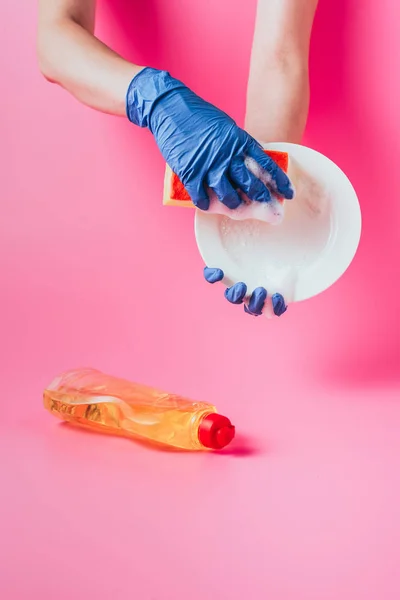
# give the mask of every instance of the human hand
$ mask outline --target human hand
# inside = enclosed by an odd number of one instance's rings
[[[226,288],[224,294],[226,299],[233,304],[244,304],[244,308],[245,312],[253,316],[257,316],[261,315],[268,295],[267,290],[262,287],[258,287],[249,295],[246,284],[242,282],[238,282],[231,287]],[[287,308],[285,301],[282,295],[278,293],[274,293],[271,298],[273,311],[276,316],[280,316],[286,312]],[[212,284],[224,280],[224,273],[221,269],[204,267],[204,276],[207,282]]]
[[[267,202],[272,199],[269,188],[245,167],[245,157],[253,158],[269,175],[271,190],[289,200],[294,194],[289,178],[263,151],[259,144],[226,114],[194,93],[181,82],[171,77],[168,72],[145,68],[132,80],[127,93],[127,114],[130,121],[142,127],[148,127],[153,134],[163,157],[182,182],[195,205],[204,211],[209,208],[210,200],[207,189],[211,188],[221,202],[231,209],[237,208],[242,202],[238,190],[242,190],[252,201]]]

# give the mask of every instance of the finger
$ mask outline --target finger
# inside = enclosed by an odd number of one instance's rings
[[[294,191],[289,178],[279,166],[266,154],[263,151],[256,143],[251,143],[246,152],[246,154],[255,160],[269,175],[271,179],[271,188],[286,199],[292,199],[294,195]]]
[[[202,180],[197,180],[186,184],[185,187],[194,205],[198,208],[202,210],[207,211],[209,207],[210,200],[206,191]]]
[[[213,189],[219,200],[226,206],[231,209],[235,209],[241,204],[241,200],[238,193],[233,187],[225,174],[217,178],[210,175],[208,183],[209,187]]]
[[[247,306],[244,307],[246,313],[250,314],[254,316],[258,316],[262,314],[262,311],[264,307],[267,296],[267,290],[262,287],[257,287],[253,292],[251,296]]]
[[[207,282],[213,284],[220,281],[224,278],[224,273],[222,269],[205,267],[204,270],[204,276]]]
[[[235,304],[242,304],[247,292],[247,288],[246,283],[240,282],[225,290],[225,297],[230,303]]]
[[[267,187],[254,175],[246,168],[243,158],[235,157],[231,163],[229,173],[231,181],[247,195],[252,201],[267,202],[271,200],[271,196]]]
[[[276,293],[271,297],[274,314],[277,316],[280,316],[286,312],[287,308],[285,301],[282,295],[278,293]]]

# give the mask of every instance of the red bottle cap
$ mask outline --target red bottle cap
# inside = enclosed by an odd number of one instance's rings
[[[215,413],[211,413],[203,418],[199,426],[198,434],[200,443],[207,448],[218,450],[223,448],[229,444],[233,439],[235,435],[235,428],[231,423],[229,419],[221,415]]]

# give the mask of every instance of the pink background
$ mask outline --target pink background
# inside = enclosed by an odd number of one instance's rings
[[[240,308],[227,306],[220,289],[202,283],[202,267],[193,236],[193,212],[161,208],[163,162],[150,135],[123,120],[92,112],[40,77],[35,60],[35,2],[0,3],[0,53],[1,217],[0,221],[1,323],[1,398],[0,596],[6,600],[72,598],[163,600],[243,599],[300,600],[397,600],[400,596],[399,554],[400,534],[400,379],[399,274],[400,170],[392,158],[400,153],[400,55],[398,43],[399,1],[393,0],[321,0],[312,47],[312,106],[305,143],[327,154],[347,172],[360,196],[364,221],[363,239],[356,260],[340,282],[320,297],[292,307],[285,317],[270,323],[246,317]],[[231,13],[232,0],[148,0],[134,10],[123,0],[102,0],[98,33],[116,48],[139,63],[167,68],[242,123],[255,2],[235,3],[235,14]],[[60,371],[83,364],[213,403],[234,420],[239,432],[237,444],[221,455],[168,453],[146,449],[132,442],[94,435],[62,426],[42,409],[41,390]]]

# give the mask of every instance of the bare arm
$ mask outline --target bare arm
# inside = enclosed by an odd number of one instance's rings
[[[247,97],[246,128],[257,139],[264,142],[285,141],[297,143],[301,141],[307,120],[309,104],[309,79],[308,62],[311,31],[318,0],[258,0],[258,5],[250,68]]]
[[[81,102],[103,112],[118,115],[125,115],[125,97],[130,81],[142,68],[123,59],[94,36],[94,29],[96,0],[39,0],[39,9],[37,47],[39,65],[43,74],[48,80],[58,84],[68,91]]]

